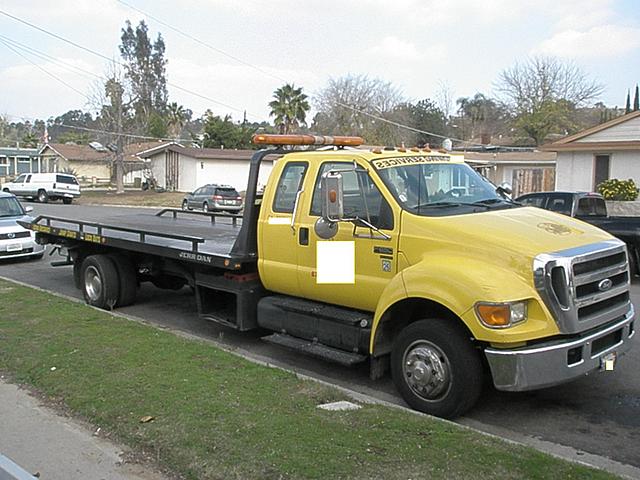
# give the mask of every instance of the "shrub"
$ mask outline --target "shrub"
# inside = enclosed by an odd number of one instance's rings
[[[631,179],[625,180],[609,179],[597,185],[597,191],[607,200],[611,200],[632,201],[638,199],[638,190],[633,180]]]

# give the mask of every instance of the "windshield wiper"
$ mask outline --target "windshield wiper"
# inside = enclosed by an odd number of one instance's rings
[[[438,201],[438,202],[418,204],[411,208],[417,209],[426,208],[444,208],[466,206],[479,207],[490,208],[488,205],[476,202],[472,203],[464,202],[442,201]]]

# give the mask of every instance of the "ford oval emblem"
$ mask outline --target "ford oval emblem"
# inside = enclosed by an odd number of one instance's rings
[[[598,289],[603,292],[609,290],[613,285],[613,283],[611,279],[607,278],[602,280],[598,283]]]
[[[11,239],[15,238],[15,234],[13,232],[9,232],[7,235],[8,240],[9,239]]]

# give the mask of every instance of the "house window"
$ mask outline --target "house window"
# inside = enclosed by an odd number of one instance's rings
[[[610,155],[596,155],[594,163],[594,190],[596,190],[597,186],[604,181],[609,179],[610,159]]]
[[[6,156],[2,156],[4,157],[0,157],[0,176],[7,176],[9,173],[9,165],[8,160]]]

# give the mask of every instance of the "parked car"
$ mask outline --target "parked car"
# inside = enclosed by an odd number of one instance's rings
[[[30,221],[33,219],[26,214],[32,210],[30,206],[25,210],[14,195],[6,192],[0,192],[0,259],[22,257],[41,258],[44,254],[44,246],[40,245],[35,242],[35,232],[26,229],[19,225],[16,221]]]
[[[515,200],[523,205],[539,207],[577,218],[608,232],[626,243],[628,252],[630,269],[633,275],[640,275],[640,217],[617,217],[608,215],[606,203],[603,197],[599,193],[554,191],[552,192],[539,192],[522,195]]]
[[[6,192],[10,192],[17,196],[32,199],[36,199],[42,203],[46,203],[50,200],[62,200],[64,204],[70,204],[73,200],[81,195],[80,186],[75,176],[70,174],[58,173],[33,173],[31,174],[21,174],[12,182],[5,183],[2,187],[2,191]]]
[[[242,198],[235,188],[228,185],[209,184],[199,188],[193,192],[188,193],[183,200],[182,205],[182,210],[190,210],[197,209],[205,212],[220,211],[225,211],[233,213],[239,212],[243,207],[243,202]]]

